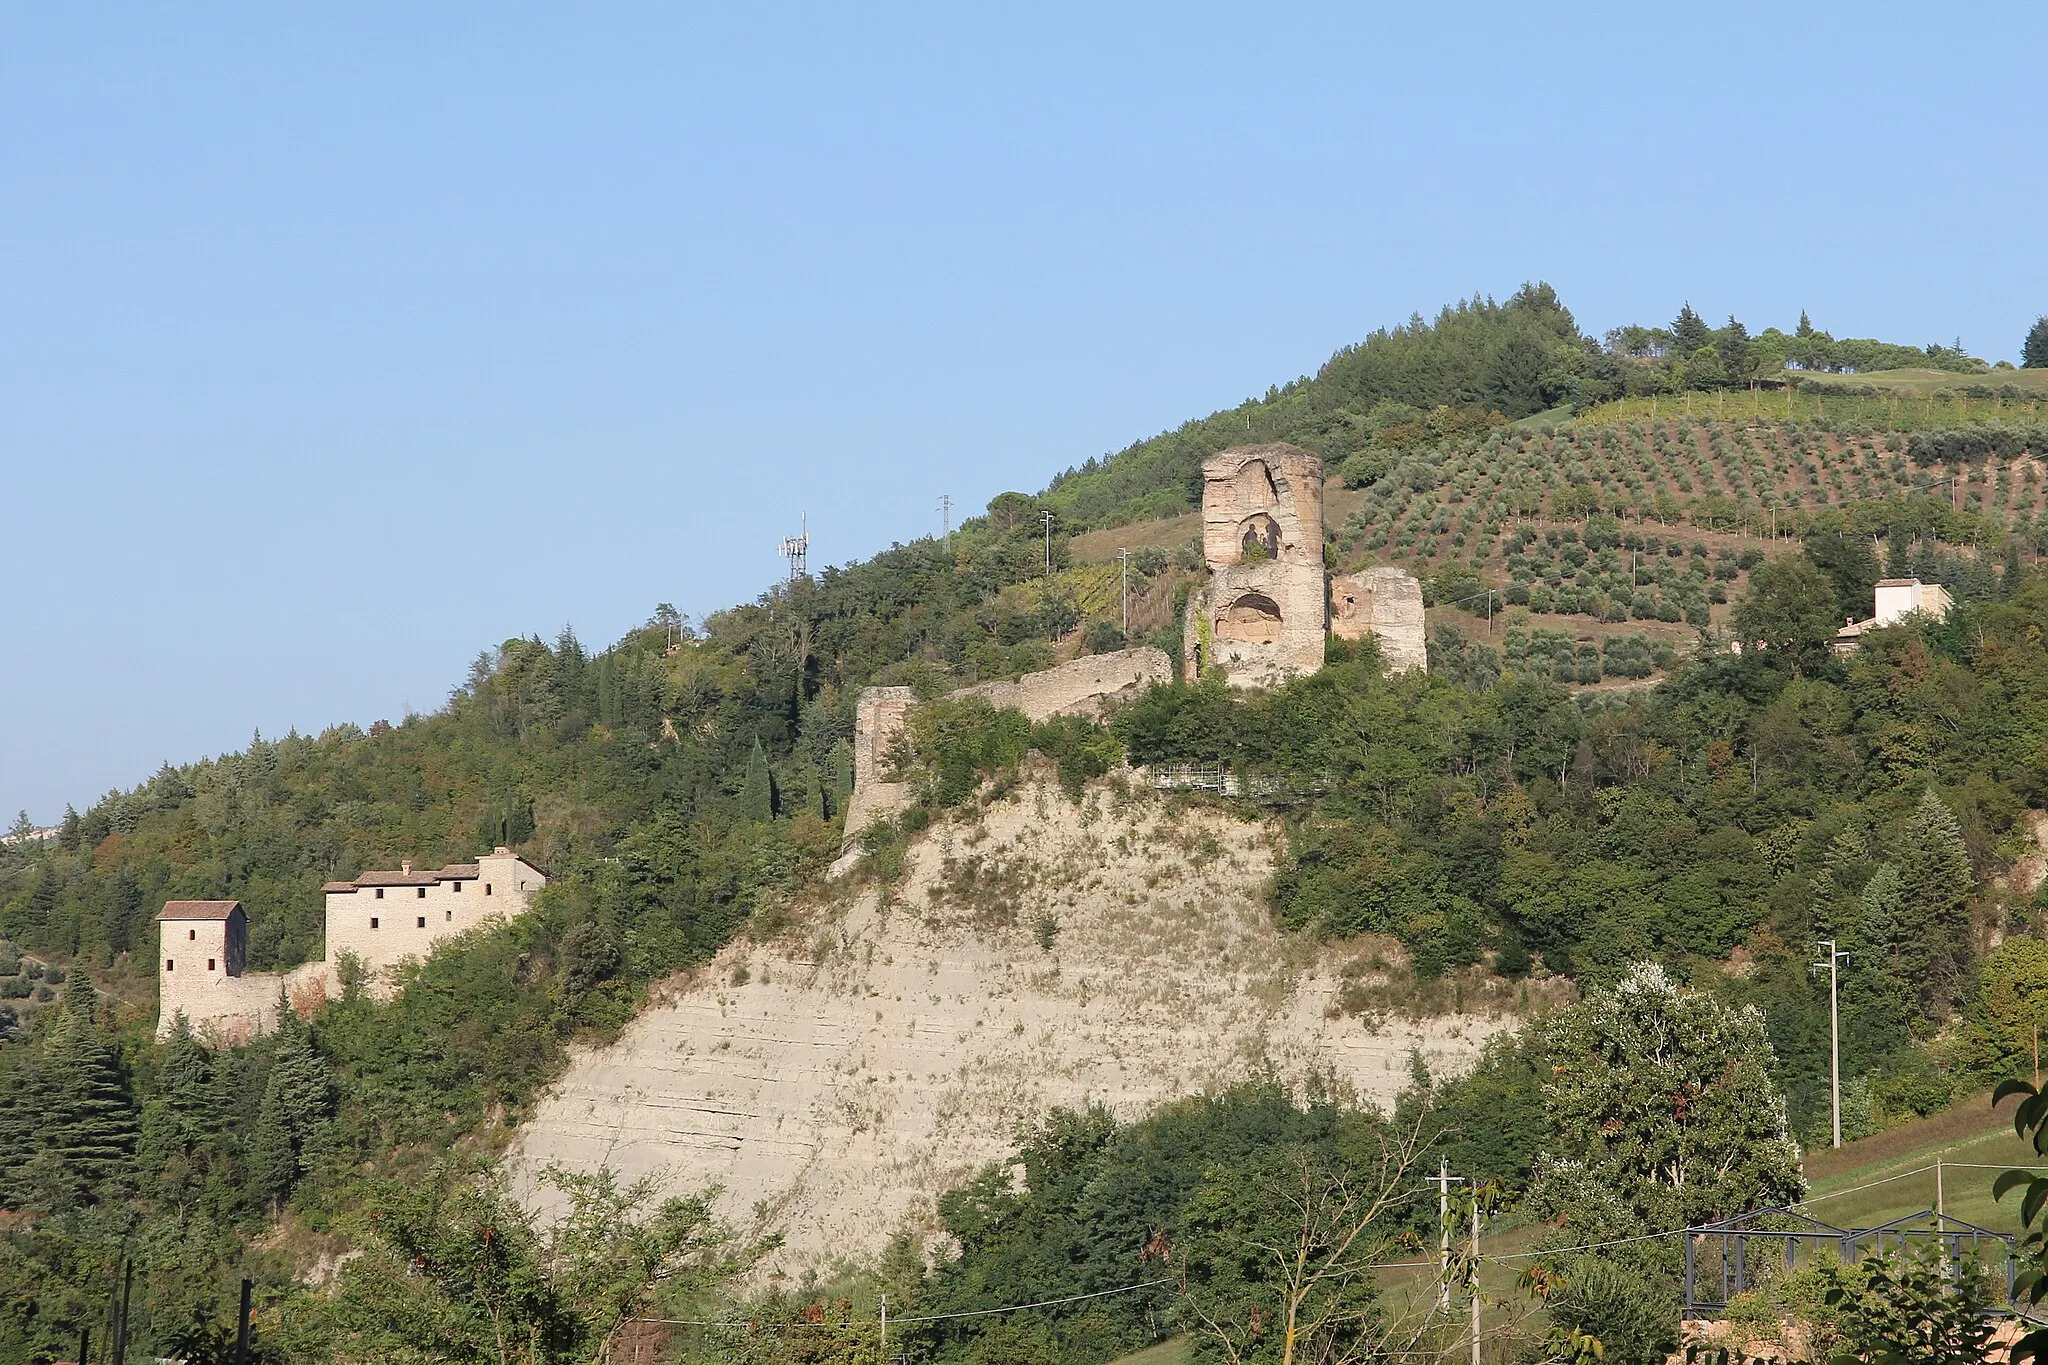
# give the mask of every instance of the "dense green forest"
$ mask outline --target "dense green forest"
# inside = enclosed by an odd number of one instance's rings
[[[57,1358],[105,1327],[120,1266],[134,1266],[133,1352],[217,1359],[242,1275],[256,1279],[264,1359],[595,1359],[631,1316],[809,1315],[829,1285],[755,1298],[739,1277],[762,1251],[695,1204],[582,1185],[569,1241],[528,1227],[490,1174],[489,1158],[576,1041],[611,1037],[660,978],[787,914],[837,850],[857,691],[880,682],[939,692],[1125,642],[1067,591],[1071,533],[1090,523],[1187,507],[1201,456],[1245,438],[1298,438],[1337,458],[1391,459],[1365,486],[1424,477],[1433,517],[1479,451],[1560,465],[1523,518],[1560,532],[1554,545],[1487,523],[1511,581],[1559,594],[1635,533],[1585,496],[1567,466],[1619,448],[1668,463],[1679,446],[1733,468],[1713,435],[1590,427],[1517,444],[1501,421],[1657,385],[1701,387],[1731,330],[1590,343],[1545,287],[1374,335],[1301,383],[1057,481],[1041,498],[1007,492],[959,530],[792,582],[694,626],[669,610],[596,653],[572,635],[505,641],[432,714],[275,739],[158,774],[66,816],[56,841],[0,843],[0,1365]],[[937,703],[913,726],[920,803],[869,838],[868,876],[889,876],[909,838],[1033,748],[1055,759],[1070,790],[1122,759],[1233,764],[1288,833],[1273,911],[1300,934],[1395,942],[1417,981],[1565,974],[1596,1000],[1658,996],[1658,1011],[1703,1010],[1791,1134],[1811,1139],[1826,1124],[1827,998],[1807,968],[1820,937],[1843,943],[1845,1118],[1852,1134],[1933,1109],[2022,1064],[2048,988],[2038,902],[1998,880],[2031,847],[2026,815],[2048,801],[2048,594],[2001,493],[2035,485],[1986,479],[1984,506],[1899,497],[1787,522],[1768,558],[1686,544],[1663,591],[1707,632],[1696,650],[1617,636],[1596,651],[1523,622],[1495,643],[1440,624],[1426,676],[1387,677],[1373,648],[1334,641],[1323,673],[1250,698],[1201,679],[1155,689],[1101,727]],[[1544,1057],[1597,1044],[1546,1024],[1500,1044],[1470,1078],[1418,1081],[1394,1115],[1259,1084],[1124,1125],[1097,1114],[1058,1116],[1021,1138],[1022,1187],[990,1176],[941,1208],[960,1255],[929,1268],[906,1246],[846,1288],[936,1315],[1165,1277],[1158,1291],[1041,1320],[906,1331],[918,1359],[1096,1361],[1188,1324],[1188,1281],[1249,1313],[1272,1288],[1218,1250],[1268,1216],[1241,1194],[1283,1176],[1275,1152],[1327,1174],[1444,1149],[1530,1217],[1559,1191],[1543,1162],[1599,1158],[1543,1072]],[[311,1019],[233,1051],[155,1042],[154,912],[166,897],[237,897],[250,909],[253,970],[319,955],[321,882],[410,859],[454,861],[512,842],[555,875],[533,915],[435,953],[389,1004],[352,990]],[[1960,587],[1951,617],[1874,632],[1846,659],[1825,644],[1883,571],[1921,563]],[[1668,1289],[1669,1265],[1652,1257],[1574,1273],[1609,1295],[1549,1300],[1550,1324],[1620,1324]],[[1945,421],[1869,458],[1914,474],[2014,457],[2010,429]],[[683,1343],[726,1359],[834,1359],[831,1331],[769,1335],[717,1327]],[[1797,363],[1821,370],[1901,361],[1802,329]],[[1186,567],[1162,552],[1133,560],[1136,589],[1170,598]],[[1594,678],[1642,676],[1657,648],[1668,680],[1651,690],[1574,691]],[[1390,1257],[1425,1230],[1405,1201],[1379,1223]],[[1392,500],[1343,531],[1357,551],[1395,524]],[[1617,1229],[1672,1213],[1649,1195],[1600,1216]],[[1359,1333],[1393,1329],[1364,1283],[1348,1319]],[[1039,511],[1066,518],[1046,577]],[[1726,1199],[1784,1193],[1773,1167]],[[489,1345],[515,1320],[527,1337],[513,1358]],[[1969,368],[1956,350],[1934,347],[1912,362]]]

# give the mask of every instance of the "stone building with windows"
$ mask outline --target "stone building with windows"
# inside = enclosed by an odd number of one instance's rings
[[[523,914],[547,879],[545,872],[503,846],[473,862],[419,872],[406,860],[398,871],[373,871],[325,885],[325,952],[323,958],[282,973],[245,973],[247,916],[239,901],[172,900],[160,912],[160,1011],[157,1037],[169,1036],[181,1014],[197,1036],[214,1045],[234,1045],[275,1028],[281,1001],[306,1014],[340,992],[343,955],[359,964],[369,990],[383,996],[391,991],[391,969],[408,959],[425,958],[438,943],[491,921]]]

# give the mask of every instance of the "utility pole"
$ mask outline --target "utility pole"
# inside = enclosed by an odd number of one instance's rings
[[[125,1360],[129,1329],[128,1316],[134,1266],[132,1260],[125,1265],[118,1314],[113,1336],[111,1361],[116,1365]]]
[[[887,1359],[887,1310],[886,1293],[880,1297],[880,1348],[878,1354],[879,1365],[886,1365]]]
[[[1125,648],[1129,647],[1130,632],[1129,628],[1128,575],[1130,552],[1127,547],[1120,550],[1121,574],[1122,625]]]
[[[1440,1264],[1440,1283],[1439,1310],[1448,1313],[1451,1299],[1450,1264],[1450,1249],[1451,1227],[1448,1193],[1449,1185],[1466,1183],[1464,1178],[1450,1176],[1447,1156],[1441,1159],[1439,1176],[1427,1178],[1427,1183],[1437,1184],[1439,1188]]]
[[[1825,966],[1830,975],[1832,1144],[1837,1149],[1842,1146],[1840,1093],[1838,984],[1839,964],[1847,959],[1849,955],[1838,950],[1837,940],[1832,939],[1818,940],[1818,946],[1826,950],[1826,961],[1810,964],[1810,969],[1816,970]]]
[[[1481,1315],[1481,1297],[1479,1277],[1480,1261],[1480,1208],[1479,1191],[1475,1181],[1472,1190],[1471,1237],[1470,1250],[1471,1263],[1470,1278],[1471,1301],[1470,1306],[1470,1329],[1471,1333],[1470,1354],[1471,1365],[1480,1365]]]
[[[1047,509],[1042,514],[1044,521],[1045,533],[1045,574],[1049,579],[1051,570],[1050,561],[1050,528],[1054,515]]]

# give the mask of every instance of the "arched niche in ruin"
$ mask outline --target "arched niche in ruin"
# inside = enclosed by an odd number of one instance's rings
[[[1282,634],[1282,616],[1277,603],[1268,595],[1258,592],[1246,592],[1233,599],[1216,620],[1215,633],[1218,639],[1235,642],[1259,644],[1278,644]]]
[[[1262,459],[1250,459],[1241,466],[1232,480],[1234,492],[1240,506],[1254,506],[1273,507],[1279,503],[1279,493],[1269,466]]]
[[[1277,559],[1279,555],[1281,531],[1278,522],[1271,516],[1262,512],[1243,519],[1239,526],[1239,541],[1244,559],[1250,560],[1258,558]]]

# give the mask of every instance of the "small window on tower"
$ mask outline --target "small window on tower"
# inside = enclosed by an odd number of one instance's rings
[[[380,922],[378,917],[372,917],[370,920],[370,928],[374,930],[380,928]]]
[[[452,922],[452,909],[451,909],[444,912],[445,921]]]
[[[165,971],[170,973],[174,968],[174,961],[170,959],[165,959]]]
[[[216,959],[207,959],[207,970],[210,972],[216,970]]]
[[[196,941],[196,930],[188,930],[188,941]]]
[[[459,893],[462,889],[462,883],[459,879],[451,883],[453,892]]]
[[[488,883],[484,885],[484,894],[488,896],[492,895],[492,885]]]
[[[425,929],[427,922],[426,917],[422,916],[417,917],[417,927],[421,929]]]
[[[382,899],[384,896],[384,889],[380,887],[375,890],[374,894],[375,898]]]
[[[416,893],[418,898],[425,898],[427,894],[427,889],[423,886],[418,888]]]

